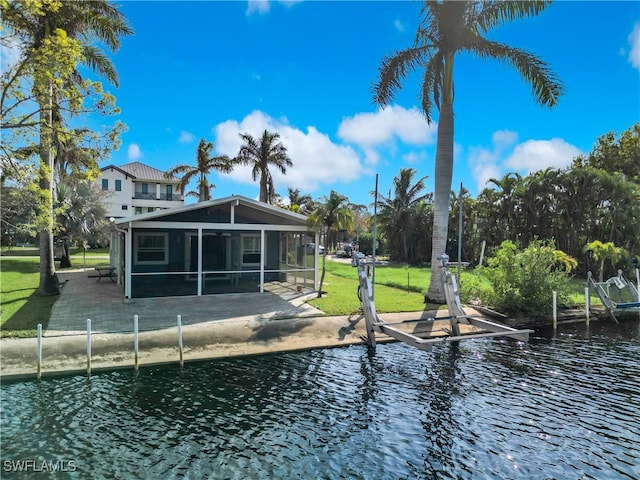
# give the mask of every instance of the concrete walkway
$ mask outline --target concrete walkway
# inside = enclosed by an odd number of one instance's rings
[[[65,284],[52,312],[50,323],[42,342],[41,375],[46,376],[119,368],[134,368],[136,363],[134,350],[133,315],[139,315],[139,351],[137,361],[139,366],[179,362],[181,357],[183,362],[248,355],[362,344],[366,335],[364,318],[358,311],[350,316],[328,317],[303,301],[314,292],[298,292],[285,285],[271,284],[270,292],[250,294],[232,294],[208,296],[136,299],[132,302],[124,301],[120,286],[104,278],[98,281],[82,271],[58,274]],[[37,378],[37,339],[1,339],[0,344],[0,375],[1,379]],[[381,314],[380,318],[386,322],[448,315],[445,310],[403,313]],[[86,318],[92,319],[91,354],[89,363],[87,354]],[[433,323],[424,333],[434,335],[443,334],[439,330],[449,325],[447,321]],[[178,349],[178,330],[175,319],[178,314],[182,316],[183,350]],[[417,328],[413,322],[406,327],[412,330]]]

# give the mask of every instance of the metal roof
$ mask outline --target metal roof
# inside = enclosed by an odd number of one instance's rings
[[[149,180],[165,182],[170,181],[179,181],[179,179],[175,177],[171,177],[167,178],[164,171],[155,168],[139,162],[132,162],[118,167],[116,167],[132,176],[138,180]]]
[[[125,225],[131,222],[137,222],[160,219],[166,216],[182,212],[186,212],[199,209],[203,209],[214,206],[226,204],[232,202],[237,205],[242,204],[250,208],[260,211],[296,221],[306,225],[307,217],[304,215],[262,202],[238,195],[233,195],[227,197],[173,207],[166,209],[115,219],[116,225]]]

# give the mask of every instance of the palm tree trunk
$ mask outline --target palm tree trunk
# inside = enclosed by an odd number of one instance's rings
[[[41,203],[41,218],[39,222],[39,233],[40,274],[38,291],[38,295],[55,295],[60,293],[58,281],[55,271],[53,244],[53,180],[54,164],[52,152],[52,104],[53,98],[52,88],[50,84],[46,97],[40,106],[41,111],[40,128],[40,153],[39,186],[42,194]]]
[[[437,258],[445,253],[448,233],[448,218],[449,200],[452,182],[454,126],[453,107],[452,103],[443,101],[440,111],[438,126],[435,172],[434,205],[434,215],[431,260],[432,273],[429,288],[426,296],[428,300],[437,303],[445,303],[445,299],[442,278],[439,271],[440,262]]]
[[[260,194],[259,199],[261,202],[268,203],[267,186],[267,177],[266,172],[263,171],[261,175],[260,184]]]
[[[72,267],[70,256],[69,240],[66,237],[62,242],[62,252],[60,260],[60,268],[68,268]]]
[[[326,270],[326,257],[327,253],[328,245],[325,245],[325,247],[324,251],[322,255],[322,271],[319,286],[317,298],[322,298],[322,288],[325,276]],[[325,239],[326,239],[328,234],[329,234],[329,229],[327,229],[327,231],[325,235]],[[318,248],[317,244],[315,248]]]

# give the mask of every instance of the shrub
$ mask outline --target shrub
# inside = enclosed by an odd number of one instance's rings
[[[552,242],[535,240],[525,250],[519,250],[512,241],[503,242],[493,258],[488,259],[488,267],[477,267],[481,274],[488,279],[493,289],[483,301],[507,315],[519,317],[547,317],[552,314],[554,290],[558,292],[558,303],[566,303],[569,299],[569,268],[575,263],[567,261],[567,256],[564,252],[556,250]]]
[[[477,274],[477,272],[462,272],[462,279],[460,283],[460,298],[462,303],[471,304],[477,303],[479,299],[488,298],[492,291],[491,285],[485,277]]]

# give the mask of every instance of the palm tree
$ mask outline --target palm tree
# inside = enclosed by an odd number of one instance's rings
[[[260,177],[260,192],[259,201],[272,204],[275,197],[275,192],[273,178],[269,169],[269,165],[275,166],[282,174],[286,174],[286,168],[293,166],[293,162],[288,156],[286,147],[279,141],[280,135],[276,133],[269,132],[265,129],[260,139],[256,139],[247,133],[239,134],[244,142],[240,149],[235,161],[239,163],[252,166],[252,177],[255,182]]]
[[[233,167],[233,162],[227,155],[215,156],[210,156],[213,149],[213,143],[201,139],[197,148],[196,167],[186,164],[177,165],[165,173],[167,177],[181,176],[178,188],[183,195],[187,186],[194,178],[198,177],[197,184],[199,202],[205,201],[211,199],[211,188],[216,186],[209,183],[207,176],[214,170],[224,173],[228,173],[232,171]]]
[[[421,87],[422,109],[429,124],[435,107],[439,112],[435,168],[434,227],[431,261],[432,266],[438,265],[438,256],[445,254],[448,231],[448,210],[453,168],[454,119],[453,114],[454,88],[454,61],[456,54],[466,52],[483,59],[492,58],[509,64],[515,68],[524,80],[531,84],[535,100],[541,104],[553,107],[563,89],[545,62],[526,51],[489,40],[482,35],[504,22],[536,15],[552,2],[546,1],[489,1],[485,2],[465,1],[426,1],[421,10],[423,20],[417,31],[414,45],[384,58],[380,68],[378,81],[374,88],[374,102],[381,106],[389,105],[407,75],[418,69],[424,69],[423,80]],[[433,301],[444,302],[443,286],[439,275],[432,275],[427,297]]]
[[[604,271],[604,265],[606,260],[610,260],[611,264],[615,267],[615,262],[624,257],[625,253],[622,248],[618,247],[612,242],[603,242],[596,240],[585,245],[584,250],[586,252],[592,252],[595,260],[600,262],[599,275],[599,281],[603,283]]]
[[[324,238],[327,239],[331,230],[352,229],[353,220],[347,197],[339,194],[332,189],[328,198],[324,197],[323,202],[319,203],[316,209],[308,216],[308,221],[311,226],[316,229],[324,229],[322,233]],[[322,271],[318,293],[318,298],[322,297],[322,287],[325,277],[327,248],[325,248],[322,254]]]
[[[409,238],[413,229],[415,212],[418,204],[429,198],[429,194],[422,194],[427,176],[422,177],[413,183],[414,176],[418,172],[412,168],[402,168],[393,181],[394,191],[394,198],[381,196],[377,202],[380,209],[379,218],[389,242],[396,245],[388,245],[397,252],[399,248],[398,242],[393,240],[399,238],[402,246],[402,259],[406,262],[410,261],[409,248]]]
[[[293,211],[295,211],[304,215],[308,215],[312,211],[313,207],[313,201],[311,195],[307,194],[301,195],[299,189],[294,189],[288,186],[289,208]]]
[[[69,248],[72,242],[80,240],[86,241],[91,239],[96,240],[104,233],[104,228],[108,223],[106,219],[106,210],[101,199],[102,192],[92,180],[84,180],[71,183],[57,183],[56,216],[56,236],[63,246],[60,261],[60,268],[72,267],[71,262]]]
[[[120,48],[120,37],[133,33],[124,16],[111,4],[105,0],[82,1],[62,2],[58,5],[41,5],[36,8],[28,3],[18,2],[3,3],[3,23],[9,26],[22,41],[22,57],[15,69],[14,80],[27,71],[33,79],[33,89],[40,117],[38,122],[40,167],[39,184],[43,199],[42,214],[39,222],[40,278],[38,293],[42,295],[52,295],[60,293],[55,270],[53,248],[53,193],[55,189],[53,175],[55,163],[54,147],[58,131],[62,126],[60,102],[70,94],[70,85],[78,84],[81,78],[77,69],[79,62],[102,76],[114,85],[118,86],[118,75],[112,63],[102,50],[93,44],[98,41],[113,53]]]
[[[517,186],[521,184],[523,180],[522,176],[516,172],[509,172],[500,179],[490,178],[487,183],[492,183],[499,189],[498,193],[500,196],[500,214],[503,220],[504,230],[504,239],[510,239],[516,242],[516,238],[512,238],[510,234],[515,231],[514,216],[515,208],[514,194]]]

